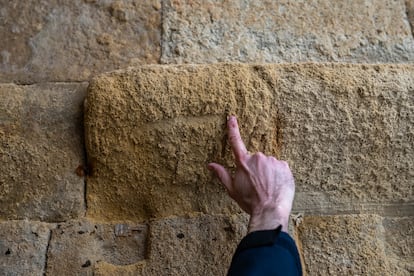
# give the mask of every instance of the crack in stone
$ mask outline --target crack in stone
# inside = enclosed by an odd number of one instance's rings
[[[409,9],[408,6],[408,1],[410,1],[411,0],[407,0],[404,2],[405,14],[405,20],[409,21],[408,22],[408,25],[410,29],[411,34],[414,40],[414,25],[413,27],[414,22],[412,23],[410,19],[411,18],[411,14]],[[414,15],[413,16],[414,18]]]
[[[84,109],[83,107],[81,117],[82,115],[82,153],[84,161],[84,166],[87,168],[86,173],[83,177],[83,189],[84,209],[84,214],[86,217],[87,208],[88,210],[87,195],[87,175],[91,174],[92,173],[89,165],[87,153],[86,144],[86,137],[85,135],[86,133],[84,124],[85,120],[85,114]]]
[[[43,276],[45,276],[47,271],[48,261],[48,255],[50,244],[52,237],[52,231],[50,228],[49,232],[47,244],[45,252],[45,259],[43,271]]]

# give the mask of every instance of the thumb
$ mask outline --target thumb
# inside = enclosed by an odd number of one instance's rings
[[[233,190],[232,183],[232,178],[229,172],[222,166],[216,163],[209,163],[207,167],[208,167],[209,170],[214,171],[217,176],[222,183],[226,188],[229,193],[230,194],[231,194]]]

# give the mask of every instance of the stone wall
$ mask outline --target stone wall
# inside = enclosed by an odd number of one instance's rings
[[[250,151],[262,151],[288,161],[294,173],[297,191],[289,230],[298,244],[306,274],[313,275],[411,275],[414,271],[414,128],[414,2],[409,0],[351,1],[291,1],[135,0],[15,1],[0,0],[0,275],[224,275],[238,242],[246,232],[247,217],[227,196],[224,189],[205,168],[206,162],[215,161],[234,167],[226,137],[225,124],[227,114],[238,114],[242,135]]]

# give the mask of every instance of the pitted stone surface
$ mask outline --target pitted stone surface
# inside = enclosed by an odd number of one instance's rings
[[[414,271],[412,263],[413,227],[413,217],[389,218],[371,214],[363,215],[323,216],[305,216],[297,226],[296,230],[298,234],[298,244],[302,251],[306,270],[309,275],[409,275]]]
[[[94,79],[89,89],[85,120],[87,152],[92,165],[92,173],[88,178],[88,216],[105,219],[115,218],[144,220],[148,218],[197,212],[230,214],[239,210],[230,200],[221,186],[213,178],[204,166],[211,161],[221,162],[234,169],[225,131],[226,115],[236,114],[240,121],[242,136],[251,152],[259,150],[288,161],[293,169],[298,193],[294,210],[335,210],[360,203],[381,204],[388,202],[413,202],[412,180],[414,176],[412,142],[414,138],[414,66],[378,65],[294,64],[288,65],[259,65],[219,64],[217,65],[147,66],[103,75]]]
[[[0,275],[43,275],[46,259],[46,254],[50,233],[50,228],[54,226],[45,223],[22,221],[8,221],[4,222],[0,222]]]
[[[305,269],[308,275],[384,275],[389,269],[389,263],[385,252],[385,248],[383,239],[384,231],[381,226],[382,218],[375,215],[349,215],[345,216],[328,216],[324,217],[314,216],[305,216],[298,228],[300,243],[304,260]]]
[[[143,224],[135,224],[130,222],[114,223],[94,223],[93,221],[81,220],[76,221],[72,221],[59,225],[53,230],[48,252],[47,275],[91,275],[95,264],[102,261],[115,265],[127,265],[134,264],[145,258],[148,229],[147,225]],[[65,264],[64,268],[61,264]]]
[[[153,66],[122,71],[99,77],[92,81],[87,98],[85,123],[86,129],[88,158],[92,165],[92,172],[88,179],[88,216],[108,219],[112,218],[145,220],[146,218],[185,214],[189,212],[220,213],[234,213],[239,209],[230,199],[222,186],[217,182],[212,181],[212,175],[206,168],[207,163],[213,160],[232,165],[225,130],[226,115],[232,113],[238,114],[244,125],[242,132],[250,149],[272,152],[277,151],[277,128],[276,113],[272,108],[273,96],[266,83],[251,72],[251,68],[247,66],[238,67],[236,71],[234,66],[172,67]]]
[[[238,215],[228,216],[199,215],[191,217],[174,217],[154,221],[150,223],[150,227],[148,259],[133,265],[125,266],[117,266],[105,262],[96,263],[95,275],[225,275],[230,264],[235,248],[239,242],[246,233],[247,217]]]
[[[123,67],[148,63],[158,63],[160,56],[160,39],[161,27],[160,22],[161,4],[159,0],[147,0],[143,1],[129,0],[112,1],[102,0],[79,0],[71,1],[49,0],[12,1],[2,0],[0,6],[0,82],[16,82],[31,83],[43,81],[84,81],[95,74]]]
[[[385,247],[390,266],[391,275],[412,275],[414,272],[414,262],[413,264],[414,256],[414,216],[409,216],[411,217],[384,218],[383,223],[385,234],[386,247]],[[414,215],[414,207],[411,214]]]
[[[284,125],[281,129],[283,134],[282,158],[287,159],[293,169],[297,186],[296,209],[308,210],[314,207],[319,210],[331,209],[342,204],[346,209],[348,204],[358,206],[358,202],[376,202],[383,206],[390,201],[401,203],[413,201],[413,190],[414,168],[412,142],[414,138],[414,131],[411,126],[414,122],[414,66],[356,66],[350,65],[326,66],[303,65],[303,69],[285,67],[285,73],[278,83],[281,93],[277,96],[279,112]]]
[[[83,137],[82,123],[83,115],[83,102],[86,92],[86,84],[44,84],[25,86],[10,84],[0,84],[0,91],[0,219],[32,219],[46,221],[60,221],[79,216],[85,212],[84,199],[84,176],[75,174],[76,169],[84,164]]]
[[[166,0],[163,9],[162,63],[205,63],[229,61],[246,62],[292,62],[315,61],[334,61],[363,63],[392,62],[414,62],[414,42],[409,23],[406,19],[406,13],[405,0],[333,1],[328,0],[302,1],[271,0],[265,1],[239,1],[197,0],[193,1],[177,0]]]

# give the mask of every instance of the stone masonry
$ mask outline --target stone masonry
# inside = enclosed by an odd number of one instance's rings
[[[414,271],[414,0],[342,1],[315,0],[309,1],[268,0],[264,1],[172,0],[60,0],[0,1],[0,275],[225,275],[235,248],[246,232],[248,217],[228,197],[224,189],[205,167],[209,161],[221,162],[232,170],[234,165],[225,130],[226,116],[236,114],[240,121],[242,136],[250,152],[260,151],[288,161],[294,173],[297,191],[289,229],[299,248],[306,275],[412,275]]]

